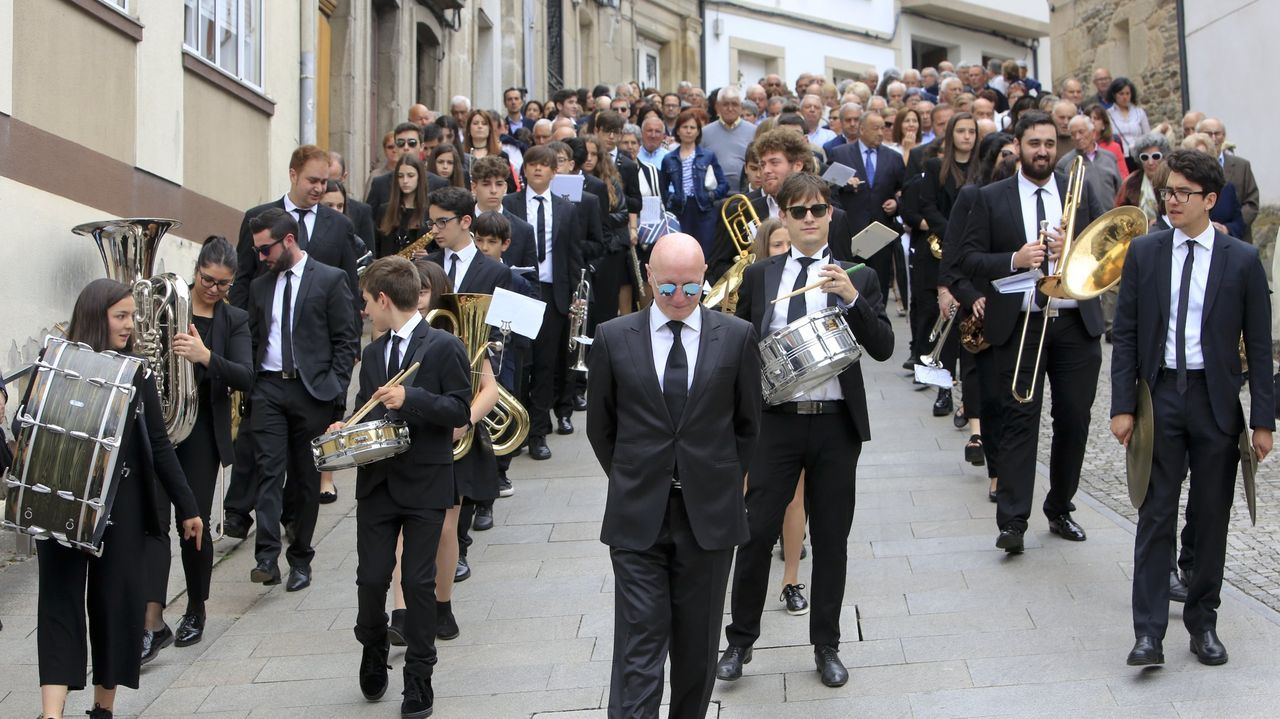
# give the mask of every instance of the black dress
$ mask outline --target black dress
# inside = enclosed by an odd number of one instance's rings
[[[207,602],[214,554],[210,518],[218,474],[221,464],[216,443],[209,371],[204,365],[194,365],[194,372],[198,388],[198,409],[195,425],[190,435],[175,450],[187,476],[188,483],[195,497],[205,528],[200,551],[196,550],[194,539],[181,539],[182,561],[187,585],[189,602]],[[193,321],[201,337],[213,337],[213,318],[194,316]],[[167,586],[169,566],[169,546],[166,540],[163,567],[164,582]],[[155,601],[165,601],[163,595]]]
[[[396,254],[420,238],[424,231],[418,226],[411,224],[413,208],[401,208],[399,222],[388,234],[382,231],[382,219],[385,215],[387,208],[387,204],[383,203],[375,210],[375,218],[378,223],[375,232],[376,256],[380,258]],[[427,247],[428,252],[435,248]]]

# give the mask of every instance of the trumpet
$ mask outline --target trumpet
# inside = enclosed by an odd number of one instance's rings
[[[737,294],[746,268],[756,260],[755,255],[751,251],[756,230],[760,224],[760,220],[747,196],[742,194],[737,194],[726,199],[721,206],[721,216],[738,256],[734,263],[703,298],[703,305],[709,308],[720,306],[722,312],[732,314],[736,311]]]
[[[585,336],[584,332],[588,317],[588,303],[591,291],[591,284],[586,278],[587,269],[581,269],[580,280],[573,295],[569,312],[570,316],[568,347],[569,352],[577,352],[576,361],[571,370],[587,372],[588,368],[585,362],[586,347],[591,343],[591,339]]]
[[[940,314],[928,337],[928,342],[935,342],[933,348],[929,354],[919,356],[920,364],[934,368],[942,368],[939,357],[958,315],[959,304],[952,304],[946,315]]]

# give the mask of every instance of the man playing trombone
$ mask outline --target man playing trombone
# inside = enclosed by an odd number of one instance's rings
[[[1101,359],[1100,337],[1105,329],[1099,301],[1049,298],[1037,288],[1034,292],[1002,294],[993,288],[986,291],[985,336],[994,349],[1005,424],[1001,447],[1001,473],[997,496],[998,548],[1014,554],[1022,552],[1033,498],[1044,376],[1053,390],[1053,434],[1050,463],[1050,487],[1043,506],[1051,532],[1071,541],[1085,541],[1086,533],[1070,516],[1081,470]],[[958,252],[958,272],[978,280],[990,281],[1027,271],[1056,271],[1064,237],[1059,228],[1063,223],[1064,207],[1076,201],[1076,226],[1084,228],[1103,211],[1082,181],[1069,188],[1066,177],[1054,173],[1057,133],[1051,116],[1037,111],[1022,114],[1014,132],[1019,142],[1020,168],[1015,176],[988,185],[979,192]]]

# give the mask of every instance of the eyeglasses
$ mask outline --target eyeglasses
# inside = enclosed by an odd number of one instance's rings
[[[1192,195],[1206,196],[1210,192],[1202,190],[1198,191],[1182,189],[1164,188],[1161,188],[1156,191],[1161,200],[1167,202],[1171,198],[1176,199],[1179,204],[1187,203]]]
[[[1155,161],[1159,161],[1163,158],[1163,154],[1160,152],[1154,152],[1152,153],[1142,153],[1138,156],[1141,162]]]
[[[792,206],[783,208],[791,217],[794,220],[802,220],[811,212],[814,218],[823,218],[828,212],[831,205],[824,203],[820,203],[809,206]]]
[[[660,295],[667,297],[673,296],[678,287],[686,297],[691,297],[700,293],[702,289],[702,284],[695,282],[689,282],[678,285],[674,283],[665,283],[659,284],[657,288]]]
[[[284,237],[265,245],[259,245],[255,247],[259,255],[263,257],[269,255],[273,248],[284,241]]]
[[[197,271],[197,276],[203,286],[210,289],[215,287],[221,290],[226,290],[233,284],[233,280],[217,280],[201,271]]]
[[[419,141],[415,139],[409,139],[402,138],[394,140],[396,147],[405,147],[406,145],[411,148],[417,147],[419,145]]]
[[[455,215],[450,217],[442,218],[436,220],[432,220],[424,217],[423,224],[424,229],[429,230],[433,228],[438,228],[442,229],[448,222],[459,219],[460,216]]]

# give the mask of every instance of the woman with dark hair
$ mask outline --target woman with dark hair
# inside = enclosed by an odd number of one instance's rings
[[[466,184],[463,173],[464,162],[463,158],[454,145],[442,143],[433,148],[427,162],[428,171],[448,180],[451,186],[466,189]]]
[[[526,121],[526,125],[530,126],[535,122],[544,116],[544,111],[543,104],[537,100],[530,99],[524,105],[522,109],[522,114]]]
[[[633,283],[628,265],[627,251],[631,243],[631,217],[627,210],[625,192],[620,173],[598,135],[585,135],[583,139],[587,148],[587,158],[582,167],[583,172],[602,180],[607,189],[607,196],[600,201],[608,200],[609,207],[602,212],[602,227],[604,238],[605,254],[592,262],[596,269],[593,281],[601,311],[597,316],[591,318],[593,324],[611,319],[620,311],[631,312],[633,297]],[[607,300],[605,292],[613,294]]]
[[[1128,177],[1130,170],[1123,150],[1115,138],[1112,128],[1110,116],[1106,109],[1097,102],[1087,106],[1085,111],[1094,123],[1097,134],[1097,143],[1098,147],[1106,150],[1115,156],[1122,183]]]
[[[1111,105],[1107,108],[1115,138],[1121,143],[1123,149],[1131,154],[1135,143],[1152,129],[1144,109],[1140,105],[1138,91],[1135,85],[1126,77],[1118,77],[1112,82],[1107,91],[1105,100]],[[1129,170],[1137,168],[1131,164]]]
[[[158,481],[174,504],[184,539],[194,540],[196,550],[205,546],[205,523],[166,432],[163,411],[154,376],[140,371],[134,383],[142,411],[130,420],[135,424],[117,453],[122,466],[99,557],[49,540],[38,540],[39,585],[37,624],[39,674],[43,717],[62,717],[68,690],[84,688],[86,671],[86,638],[91,646],[94,708],[87,713],[91,719],[111,719],[117,686],[138,687],[141,662],[139,647],[144,628],[147,588],[143,558],[148,536],[162,533],[162,521],[156,512]],[[135,354],[134,314],[136,309],[131,286],[113,280],[97,279],[85,287],[76,300],[66,339],[88,345],[94,350]]]
[[[1146,214],[1149,224],[1153,226],[1160,216],[1156,194],[1157,186],[1153,183],[1154,175],[1163,164],[1164,158],[1170,154],[1171,149],[1168,141],[1163,134],[1151,132],[1138,139],[1129,150],[1129,159],[1134,166],[1132,171],[1122,184],[1120,191],[1115,200],[1115,207],[1130,205],[1139,207]]]
[[[904,107],[897,111],[892,124],[892,142],[886,144],[886,146],[898,152],[905,158],[909,155],[911,150],[918,145],[921,133],[921,121],[919,113],[915,110],[908,107]]]
[[[375,209],[375,216],[380,220],[375,232],[376,256],[381,257],[395,254],[421,237],[427,210],[428,183],[425,178],[425,168],[416,153],[407,153],[397,161],[388,201]]]
[[[254,377],[252,346],[247,312],[224,301],[235,276],[237,265],[236,251],[226,239],[217,235],[208,237],[199,254],[190,296],[193,325],[188,333],[176,334],[172,351],[193,365],[198,395],[196,422],[189,436],[174,448],[197,503],[206,530],[199,545],[191,539],[181,540],[181,555],[187,590],[187,607],[175,631],[171,631],[163,617],[171,560],[168,533],[148,538],[146,558],[149,578],[146,624],[143,636],[141,660],[144,665],[154,659],[161,649],[174,642],[180,648],[201,642],[205,623],[205,603],[209,598],[213,556],[210,519],[219,470],[235,461],[231,433],[231,391],[250,392]],[[161,517],[168,517],[167,496],[156,505]]]
[[[490,156],[501,156],[511,167],[511,158],[502,148],[499,131],[495,130],[494,120],[487,110],[474,109],[468,114],[464,131],[464,151],[472,158],[480,158]],[[513,169],[507,180],[508,192],[514,192],[517,187]],[[466,166],[458,169],[469,169],[469,159]],[[455,185],[466,188],[465,185]]]
[[[714,241],[716,220],[715,202],[728,194],[728,184],[715,154],[700,145],[705,114],[695,108],[681,110],[676,121],[676,134],[679,145],[663,157],[659,171],[664,203],[669,210],[678,216],[682,231],[695,237],[702,246],[705,254],[711,256]]]

